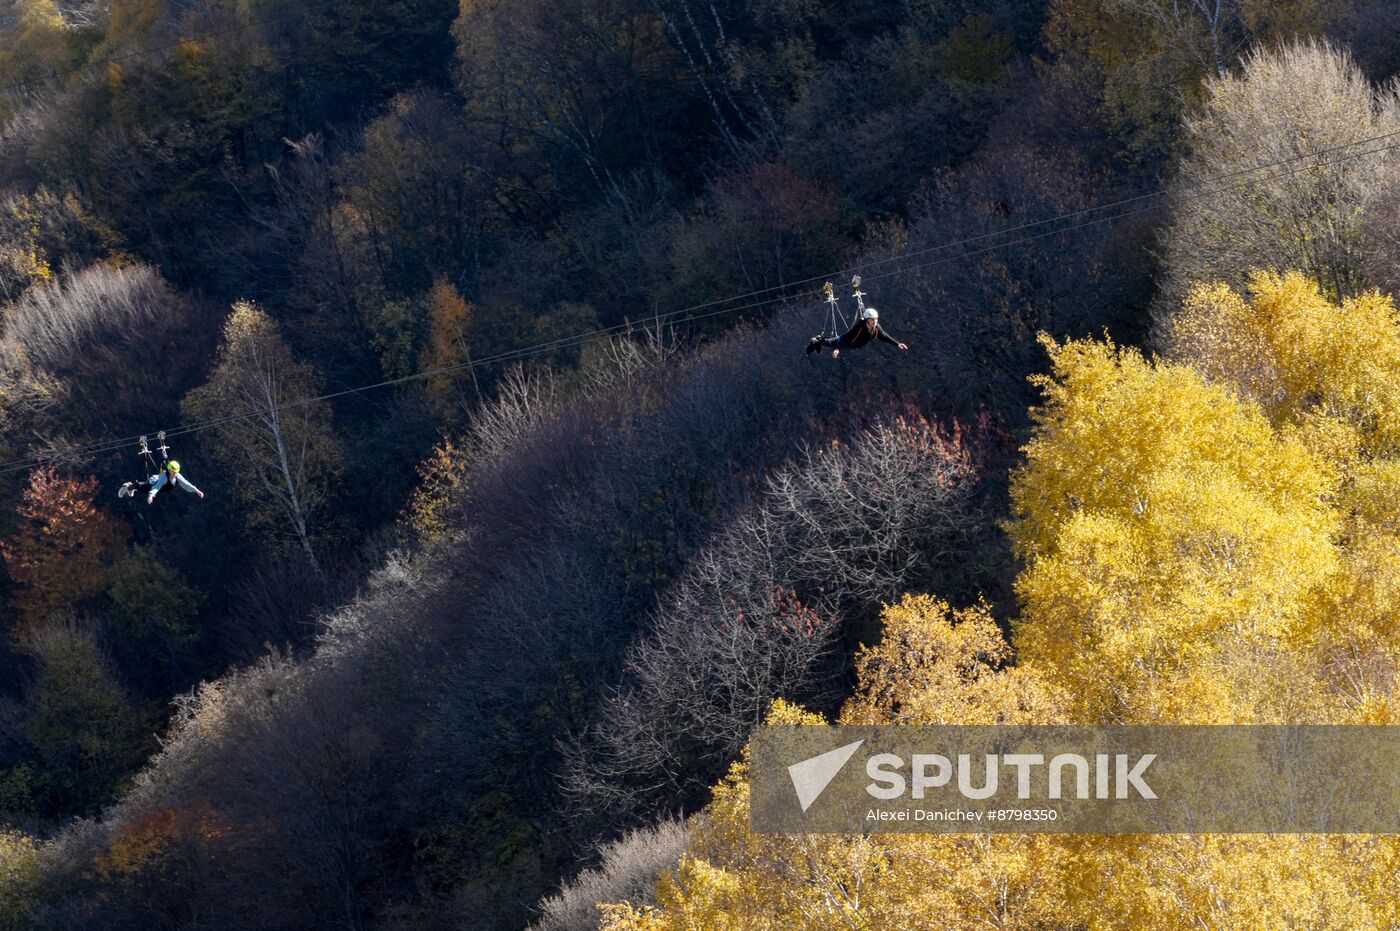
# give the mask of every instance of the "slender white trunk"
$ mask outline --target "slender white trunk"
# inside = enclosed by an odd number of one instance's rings
[[[285,488],[285,498],[289,519],[310,564],[318,576],[324,575],[309,539],[305,514],[288,454],[273,386],[275,382],[275,373],[269,372],[265,385],[265,394],[268,412],[268,424],[273,437],[279,468]]]

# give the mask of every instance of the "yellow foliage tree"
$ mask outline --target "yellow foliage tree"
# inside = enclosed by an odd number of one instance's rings
[[[431,456],[418,466],[419,481],[400,520],[400,526],[428,543],[439,543],[452,539],[454,534],[453,512],[467,487],[469,464],[465,451],[448,439],[437,445]]]
[[[1396,680],[1368,636],[1371,624],[1392,616],[1398,565],[1378,566],[1394,545],[1374,530],[1387,524],[1397,475],[1373,457],[1389,445],[1379,416],[1394,377],[1395,316],[1375,294],[1333,306],[1301,275],[1256,276],[1252,303],[1222,288],[1197,289],[1177,319],[1170,361],[1154,363],[1100,342],[1051,345],[1053,367],[1025,464],[1015,477],[1013,539],[1027,566],[1017,584],[1025,607],[1015,637],[1022,666],[1061,688],[1076,720],[1130,722],[1356,722],[1387,720]],[[1400,848],[1384,837],[1154,837],[1136,840],[1081,838],[1065,844],[1081,864],[1079,898],[1097,904],[1085,923],[1149,928],[1310,926],[1391,927],[1397,915],[1385,881]],[[1368,593],[1357,612],[1342,613],[1341,591]],[[1371,377],[1372,391],[1357,390],[1358,380]]]
[[[1335,683],[1349,712],[1366,721],[1390,720],[1394,714],[1387,669],[1400,644],[1400,316],[1391,297],[1372,292],[1338,303],[1328,299],[1317,285],[1300,274],[1255,274],[1245,295],[1221,284],[1194,288],[1171,327],[1169,353],[1259,404],[1279,430],[1295,434],[1338,474],[1331,505],[1339,525],[1334,535],[1338,567],[1315,592],[1311,609],[1319,629],[1313,657]]]
[[[0,928],[4,931],[29,927],[29,909],[35,898],[35,893],[40,881],[44,849],[34,836],[9,828],[0,830]]]
[[[640,908],[624,903],[604,906],[605,927],[613,931],[668,931],[672,929],[923,928],[933,919],[942,927],[1036,928],[1066,926],[1072,922],[1070,879],[1073,865],[1049,835],[949,836],[921,835],[757,835],[749,832],[748,758],[736,763],[692,828],[688,852],[674,874],[664,875],[656,888],[657,906]],[[885,634],[880,646],[863,648],[858,656],[859,690],[842,711],[842,724],[1006,723],[1056,720],[1058,699],[1035,675],[1009,666],[1010,649],[984,604],[959,612],[928,596],[908,596],[884,612]],[[769,724],[818,725],[825,720],[779,701],[769,718]]]
[[[275,322],[265,311],[248,302],[237,302],[226,323],[216,364],[207,382],[187,395],[181,408],[188,418],[214,420],[208,445],[232,472],[231,483],[246,505],[245,518],[251,527],[270,530],[298,542],[313,567],[321,571],[312,543],[313,521],[328,502],[331,484],[340,470],[342,453],[332,425],[331,406],[324,400],[315,400],[322,388],[322,378],[312,365],[296,358]]]
[[[1132,928],[1149,929],[1299,927],[1390,928],[1400,916],[1389,888],[1400,846],[1384,837],[1248,836],[872,835],[756,835],[749,832],[749,763],[745,756],[716,788],[712,802],[693,823],[688,848],[677,869],[662,875],[655,889],[655,907],[612,902],[601,906],[607,931],[676,931],[700,928],[765,929],[920,929],[932,926],[957,929]],[[1012,653],[984,607],[954,612],[937,600],[919,595],[885,610],[885,638],[858,656],[859,688],[840,715],[844,724],[1058,721],[1067,700],[1030,668],[1006,665]],[[778,701],[768,723],[818,726],[824,719]]]
[[[437,371],[465,364],[470,365],[471,358],[468,340],[470,335],[474,311],[472,304],[465,300],[451,283],[444,279],[438,279],[427,294],[429,318],[428,344],[424,355],[423,366],[425,371]],[[445,417],[462,410],[457,378],[460,373],[444,373],[430,378],[427,384],[428,393],[434,404]],[[473,368],[467,368],[479,399],[482,393]]]
[[[1328,445],[1323,449],[1331,458],[1348,460],[1350,450],[1334,440],[1350,440],[1367,458],[1400,456],[1400,316],[1391,297],[1372,291],[1338,303],[1328,299],[1314,281],[1297,272],[1278,274],[1262,272],[1254,274],[1244,295],[1221,283],[1193,288],[1171,325],[1168,350],[1173,358],[1188,362],[1213,381],[1235,385],[1243,395],[1259,403],[1274,422],[1295,426]]]
[[[1012,664],[1013,652],[985,602],[964,610],[952,610],[946,603],[926,595],[907,595],[899,604],[888,607],[883,614],[883,636],[878,646],[862,648],[856,659],[858,690],[842,711],[840,723],[850,725],[925,724],[1012,724],[1053,723],[1060,701],[1036,675]]]
[[[30,90],[48,79],[55,69],[66,68],[73,61],[69,40],[70,31],[58,3],[53,0],[15,0],[5,6],[10,17],[0,38],[0,80],[7,85],[18,84],[25,90]],[[0,102],[0,115],[7,119],[15,112],[14,98]]]
[[[1025,609],[1016,636],[1022,659],[1075,697],[1074,718],[1082,722],[1209,723],[1248,720],[1286,697],[1271,689],[1256,694],[1252,675],[1236,679],[1221,673],[1226,659],[1279,648],[1309,633],[1308,595],[1337,567],[1332,537],[1340,523],[1325,499],[1337,486],[1337,473],[1295,437],[1278,433],[1256,406],[1182,364],[1152,364],[1136,352],[1088,341],[1049,346],[1054,373],[1040,380],[1047,402],[1035,411],[1036,431],[1014,480],[1012,537],[1018,554],[1028,565],[1016,584]]]
[[[15,302],[30,286],[54,281],[56,275],[54,264],[56,255],[71,261],[80,256],[109,250],[114,235],[88,212],[78,197],[73,193],[59,194],[41,186],[31,192],[10,192],[0,200],[0,301]]]

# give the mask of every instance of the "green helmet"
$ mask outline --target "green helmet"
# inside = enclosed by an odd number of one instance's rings
[[[179,473],[181,468],[180,463],[175,460],[170,460],[165,464],[168,471],[175,473]]]

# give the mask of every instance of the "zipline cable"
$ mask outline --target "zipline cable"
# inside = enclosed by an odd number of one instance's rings
[[[511,361],[616,335],[632,328],[633,324],[619,324],[512,350],[466,362],[278,405],[273,409],[262,408],[182,426],[168,432],[167,436],[183,435],[226,423],[260,416],[273,410],[280,411],[388,386],[445,375],[483,365]],[[912,271],[982,254],[1105,222],[1110,222],[1152,209],[1156,205],[1148,205],[1126,212],[1092,219],[1085,222],[1002,243],[997,243],[980,249],[909,266],[872,276],[871,280],[893,277]],[[3,464],[0,475],[61,457],[78,457],[115,451],[135,441],[134,437],[66,449],[56,455],[13,460]],[[820,292],[810,292],[778,296],[736,307],[724,308],[703,314],[685,316],[686,323],[784,301],[812,296]],[[653,317],[648,323],[675,323],[674,318],[689,314],[694,308],[682,309]],[[1398,147],[1400,143],[1333,159],[1333,163],[1386,151]],[[1255,184],[1297,173],[1317,166],[1309,165],[1244,183]],[[1190,195],[1190,199],[1214,195],[1221,191],[1207,190]],[[1350,145],[1386,138],[1394,134],[1385,134]],[[918,254],[926,254],[929,250],[920,250]]]
[[[270,408],[260,408],[184,425],[165,432],[168,438],[186,435],[208,428],[372,390],[445,375],[485,365],[513,361],[614,336],[639,326],[625,323],[568,336],[465,362],[289,402]],[[1160,205],[1151,203],[1136,208],[977,249],[902,267],[872,276],[866,280],[881,280],[952,261],[960,260],[1143,213]],[[698,315],[692,312],[724,301],[711,301],[648,318],[648,326],[696,321],[822,293],[816,290],[776,296],[738,306],[722,308]],[[137,436],[60,450],[56,455],[12,460],[0,465],[0,476],[61,458],[79,458],[116,451],[138,440]],[[1268,176],[1240,181],[1236,186],[1250,186],[1332,164],[1400,148],[1400,142],[1300,167]],[[1256,166],[1253,171],[1387,139],[1400,134],[1396,131],[1278,161],[1268,166]],[[1145,199],[1147,194],[1096,208],[1085,209],[1014,228],[1008,231],[1021,230]],[[985,239],[992,233],[981,235],[885,259],[879,263],[901,260]],[[1229,187],[1198,191],[1183,198],[1188,201],[1224,193]],[[1235,179],[1243,172],[1233,172],[1201,183]],[[818,276],[804,281],[818,280],[828,276]]]
[[[1114,221],[1156,209],[1161,204],[1148,204],[1121,213],[1095,218],[1079,224],[1051,230],[1005,243],[997,243],[985,248],[923,263],[919,263],[871,276],[865,280],[879,280],[897,276],[907,272],[959,259],[980,255],[1006,247],[1028,243],[1065,232],[1082,229],[1101,223]],[[1350,154],[1325,163],[1335,164],[1349,160],[1391,151],[1400,148],[1400,141],[1369,150]],[[1288,171],[1242,183],[1251,184],[1282,178],[1322,166],[1316,165],[1305,165]],[[1187,196],[1183,200],[1193,200],[1225,193],[1226,187],[1214,190],[1198,192]],[[1389,133],[1366,140],[1362,140],[1355,144],[1381,140],[1397,133]],[[806,292],[810,295],[817,292]]]
[[[692,306],[690,310],[700,309],[846,275],[877,266],[1013,233],[1056,222],[1072,219],[1141,201],[1165,197],[1172,192],[1164,187],[1148,192],[1038,220],[1028,221],[1019,225],[991,231],[951,242],[943,243],[910,252],[845,267],[838,270]],[[1297,161],[1321,157],[1329,153],[1394,137],[1400,134],[1400,130],[1386,133],[1299,154],[1272,162],[1252,166],[1203,180],[1200,184],[1212,184]],[[1276,178],[1282,175],[1274,175],[1244,183],[1255,183]],[[1182,198],[1189,201],[1204,195],[1198,192]]]

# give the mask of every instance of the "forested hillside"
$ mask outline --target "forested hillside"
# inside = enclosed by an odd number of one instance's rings
[[[795,2],[788,0],[0,1],[0,928],[121,929],[1195,928],[1395,928],[1400,844],[1375,836],[761,836],[748,833],[747,743],[758,723],[1400,723],[1400,144],[1400,34],[1386,0]],[[852,274],[893,342],[805,354],[828,320],[819,286],[829,278],[849,315]],[[164,467],[160,430],[187,483],[117,493]]]

